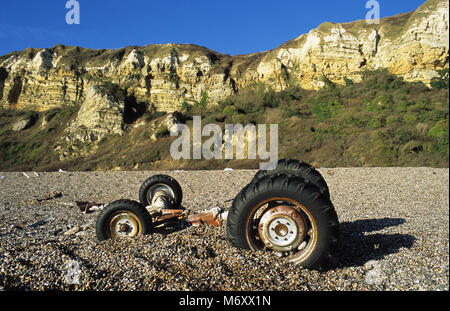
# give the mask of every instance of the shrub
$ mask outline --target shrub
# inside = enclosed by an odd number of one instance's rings
[[[369,120],[368,126],[375,129],[383,127],[383,119],[378,117],[377,118],[373,118]]]
[[[190,112],[192,110],[192,106],[185,101],[184,101],[181,106],[181,112]]]
[[[199,103],[198,104],[199,107],[204,108],[208,105],[207,104],[208,97],[206,92],[204,92],[203,91],[202,96]]]
[[[279,103],[279,101],[275,92],[270,86],[267,91],[265,91],[262,95],[261,101],[264,107],[268,107],[273,108],[278,107]]]
[[[321,81],[325,83],[325,87],[330,89],[334,89],[336,88],[336,84],[329,79],[329,78],[324,75],[321,77]]]
[[[366,110],[369,112],[377,113],[382,111],[384,108],[382,104],[381,103],[374,100],[374,101],[369,102],[366,106]]]
[[[374,98],[373,100],[366,105],[366,109],[367,111],[377,113],[389,108],[392,107],[393,103],[392,97],[389,94],[383,93]]]
[[[393,108],[394,111],[400,113],[405,113],[407,111],[408,107],[411,104],[406,101],[402,101],[400,102],[395,104]]]
[[[345,84],[346,86],[350,86],[354,84],[352,80],[346,77],[344,77]]]
[[[406,113],[408,114],[405,114],[403,118],[403,122],[407,123],[405,124],[413,125],[417,123],[417,118],[415,114],[411,113]]]
[[[296,109],[292,109],[289,107],[283,106],[282,108],[281,106],[281,111],[283,119],[284,118],[289,118],[294,116],[302,114],[297,110]]]
[[[232,107],[236,108],[236,112],[243,113],[243,114],[252,113],[254,110],[255,112],[256,105],[249,101],[241,101],[237,103],[236,102],[235,106],[231,106],[225,107],[223,111],[224,111],[225,114],[225,108]]]
[[[162,138],[168,136],[170,136],[170,132],[168,128],[166,127],[168,126],[162,126],[157,132],[156,134],[155,134],[157,138]]]
[[[448,160],[449,157],[449,120],[442,120],[438,122],[430,129],[428,135],[434,139],[436,143],[434,144],[433,145],[432,150],[438,153]]]
[[[339,100],[336,100],[324,103],[318,102],[313,103],[312,112],[317,117],[317,121],[321,122],[322,121],[332,118],[334,116],[342,109],[343,105]]]
[[[255,120],[252,119],[251,115],[250,115],[236,114],[238,115],[233,115],[231,119],[233,124],[241,124],[244,126],[251,123],[255,124]]]
[[[238,109],[234,106],[228,106],[223,109],[223,113],[227,115],[233,115],[238,113]]]
[[[400,121],[400,117],[396,115],[391,115],[386,118],[386,125],[388,126],[392,124],[398,123]]]
[[[436,89],[449,89],[449,69],[447,68],[437,72],[439,73],[439,77],[437,78],[433,78],[430,84],[431,84],[432,87]]]
[[[428,134],[431,137],[439,141],[439,142],[446,143],[448,144],[449,138],[449,121],[447,120],[441,120],[436,123],[430,130]]]

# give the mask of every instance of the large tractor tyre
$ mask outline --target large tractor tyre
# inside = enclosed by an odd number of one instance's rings
[[[180,208],[183,196],[183,193],[181,187],[177,181],[173,177],[166,175],[154,175],[144,181],[140,188],[139,193],[139,199],[141,204],[146,207],[152,205],[152,201],[156,194],[163,193],[170,202],[170,207],[175,209]]]
[[[339,232],[338,218],[334,208],[329,198],[321,193],[318,187],[297,176],[287,175],[269,175],[249,184],[235,198],[228,214],[226,230],[228,240],[234,247],[253,250],[272,250],[283,256],[287,256],[290,261],[309,269],[320,269],[330,262],[333,254],[337,247]]]
[[[330,195],[328,186],[325,180],[321,174],[312,166],[304,162],[298,160],[290,159],[280,159],[275,169],[271,170],[259,170],[255,175],[251,182],[252,183],[261,178],[265,176],[278,174],[293,175],[298,176],[313,184],[319,188],[320,193],[325,195],[329,197]]]
[[[145,235],[152,233],[152,221],[151,216],[145,208],[138,202],[130,200],[119,200],[111,203],[104,208],[97,218],[96,227],[96,233],[97,237],[100,241],[108,239],[112,239]]]

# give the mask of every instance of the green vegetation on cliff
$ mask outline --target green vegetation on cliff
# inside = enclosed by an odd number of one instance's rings
[[[279,125],[279,158],[295,158],[304,160],[317,166],[332,167],[369,166],[422,166],[449,167],[449,99],[448,69],[440,72],[441,77],[434,80],[430,89],[422,83],[410,83],[385,71],[364,72],[362,83],[354,83],[348,78],[345,86],[339,86],[323,77],[326,87],[320,91],[305,90],[294,85],[281,92],[276,92],[269,87],[260,83],[226,99],[217,105],[208,105],[206,96],[196,105],[185,104],[177,115],[181,121],[191,126],[193,116],[202,116],[202,124],[215,123],[220,125],[241,123],[266,124],[275,123]],[[55,152],[56,142],[75,113],[77,108],[67,108],[39,114],[37,119],[31,127],[20,132],[13,132],[10,125],[25,116],[23,112],[11,111],[0,111],[0,170],[56,170],[61,167],[68,170],[123,169],[163,169],[186,168],[219,169],[226,167],[245,168],[256,168],[260,160],[211,160],[174,161],[170,158],[169,149],[174,137],[170,137],[167,128],[162,127],[152,131],[149,126],[130,127],[125,135],[115,135],[102,139],[90,155],[60,162]],[[164,119],[160,115],[147,112],[134,122]],[[154,133],[156,141],[150,139]]]
[[[252,89],[230,97],[219,105],[208,110],[194,108],[184,114],[187,119],[193,115],[202,115],[206,122],[235,123],[279,123],[280,157],[300,158],[320,166],[429,166],[448,167],[449,151],[448,131],[449,127],[448,70],[441,71],[441,78],[435,80],[434,87],[430,89],[422,83],[410,83],[381,69],[375,72],[365,72],[363,82],[353,84],[349,79],[345,86],[339,86],[323,77],[326,87],[320,91],[310,91],[294,86],[278,93],[260,84]]]

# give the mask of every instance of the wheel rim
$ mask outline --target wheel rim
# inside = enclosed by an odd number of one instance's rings
[[[142,225],[139,219],[135,214],[128,211],[118,211],[111,215],[109,223],[109,231],[111,238],[115,239],[116,238],[130,237],[137,236],[142,234]]]
[[[264,249],[275,251],[283,256],[287,256],[290,261],[297,263],[304,261],[311,253],[315,248],[317,241],[317,226],[314,218],[310,211],[303,205],[289,198],[276,197],[264,201],[255,206],[250,213],[246,223],[247,241],[253,251]]]
[[[280,205],[268,208],[260,219],[258,226],[258,233],[261,240],[268,248],[279,251],[291,251],[298,247],[303,240],[305,233],[307,230],[305,222],[298,211],[290,206]]]

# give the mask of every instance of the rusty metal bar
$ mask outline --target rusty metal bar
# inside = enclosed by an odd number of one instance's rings
[[[158,211],[161,214],[157,215],[153,215],[154,219],[154,223],[155,227],[171,222],[184,221],[193,225],[193,226],[208,225],[217,226],[221,226],[226,222],[227,212],[217,208],[213,208],[212,210],[206,212],[189,215],[186,215],[186,210],[174,209],[162,209]]]
[[[212,213],[201,213],[199,214],[189,215],[187,221],[191,223],[192,223],[193,226],[199,226],[203,224],[215,226],[222,226],[223,223],[221,219],[217,217]]]

